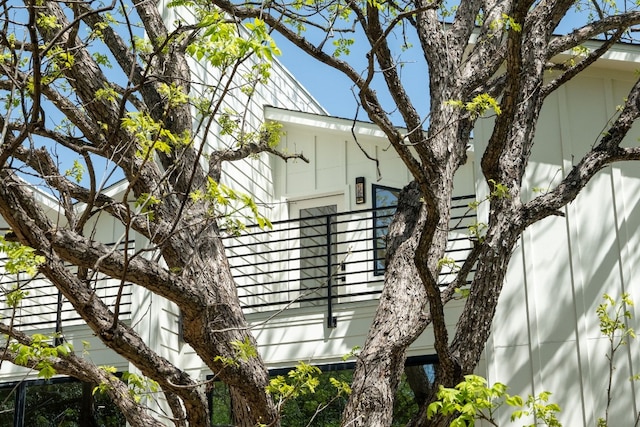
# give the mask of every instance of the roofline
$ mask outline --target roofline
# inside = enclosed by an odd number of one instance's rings
[[[293,125],[316,128],[338,132],[343,132],[354,133],[361,136],[369,136],[379,138],[387,138],[383,131],[374,123],[358,120],[298,111],[265,105],[264,110],[264,119]]]
[[[625,42],[617,42],[591,65],[600,68],[605,68],[623,71],[636,71],[640,66],[640,44],[629,43]],[[591,39],[581,44],[588,49],[590,53],[595,51],[603,45],[605,41]],[[560,57],[574,55],[569,50],[558,55]]]

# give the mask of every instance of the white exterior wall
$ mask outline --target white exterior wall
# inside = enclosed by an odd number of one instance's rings
[[[16,311],[18,329],[29,334],[37,333],[45,335],[52,335],[56,332],[55,326],[58,290],[39,275],[33,280],[25,276],[20,288],[27,294]],[[73,309],[70,303],[65,298],[62,308],[62,333],[66,342],[71,343],[78,354],[83,354],[96,365],[112,366],[121,371],[129,370],[128,362],[109,349],[101,342]],[[124,234],[122,225],[110,220],[106,221],[99,219],[99,214],[90,220],[89,229],[93,230],[96,239],[105,243],[120,243]],[[36,371],[23,368],[6,362],[0,366],[0,381],[15,381],[37,377]],[[34,192],[35,197],[39,200],[51,222],[55,224],[64,224],[66,220],[53,198],[38,192]],[[96,293],[106,304],[114,304],[119,281],[102,279],[95,284]],[[6,276],[0,272],[0,281],[6,291],[13,286],[14,275]],[[126,288],[121,301],[124,313],[133,308]],[[13,313],[3,302],[2,311],[3,321]],[[5,221],[0,218],[0,229],[4,235],[9,228]],[[130,315],[123,313],[120,318],[126,323],[130,321]],[[18,325],[31,323],[35,326],[20,327]],[[106,286],[113,287],[105,291]],[[110,195],[118,189],[114,188]]]
[[[344,195],[344,211],[372,208],[371,184],[397,188],[403,188],[411,179],[410,174],[381,131],[373,124],[361,122],[354,123],[350,120],[331,117],[324,117],[302,112],[286,111],[275,108],[267,108],[266,115],[267,119],[280,122],[284,125],[284,135],[281,147],[291,153],[302,153],[310,160],[309,164],[299,160],[275,163],[276,184],[275,191],[276,200],[283,204],[292,204],[296,201],[336,194]],[[466,195],[475,193],[474,165],[474,151],[468,151],[469,160],[456,176],[454,195]],[[355,203],[355,177],[365,177],[366,203],[360,205]],[[360,148],[352,135],[352,125],[358,142]],[[285,210],[279,218],[288,218]],[[378,160],[378,164],[366,156]]]
[[[573,204],[565,208],[565,217],[550,217],[526,230],[514,253],[489,342],[478,372],[510,386],[510,393],[527,395],[549,390],[563,409],[561,420],[565,426],[592,426],[603,413],[606,396],[606,341],[600,334],[595,310],[604,292],[616,297],[627,291],[639,303],[640,295],[634,288],[634,278],[638,275],[640,236],[640,169],[635,162],[611,166],[600,172]],[[321,108],[277,62],[269,85],[255,97],[249,111],[254,124],[266,119],[283,122],[286,131],[280,148],[293,152],[302,152],[311,162],[283,161],[265,155],[230,166],[225,170],[229,186],[256,195],[258,200],[271,206],[266,216],[273,220],[290,218],[290,209],[311,199],[337,195],[343,211],[372,207],[371,183],[400,188],[411,178],[380,132],[374,126],[358,123],[355,131],[363,150],[380,161],[380,178],[374,162],[366,158],[351,136],[351,121],[306,113],[324,114]],[[534,188],[552,187],[593,144],[623,99],[635,76],[630,65],[614,63],[619,72],[609,68],[595,69],[572,81],[549,98],[539,121],[537,139],[526,179],[528,197],[535,197]],[[362,346],[377,304],[374,300],[342,305],[336,313],[337,328],[327,328],[325,310],[307,307],[294,307],[269,320],[270,312],[249,313],[249,322],[261,326],[254,329],[262,355],[270,367],[288,367],[300,360],[322,363],[336,362],[355,346]],[[172,303],[137,287],[132,296],[132,323],[152,348],[200,379],[209,373],[197,356],[178,338],[178,311]],[[636,399],[640,389],[627,379],[640,371],[639,342],[632,342],[617,355],[611,427],[632,425],[638,410]],[[99,343],[86,326],[65,327],[65,335],[80,350],[84,339],[92,344],[89,358],[97,364],[113,365],[124,371],[133,368]],[[473,151],[456,179],[455,194],[487,194]],[[123,231],[110,220],[100,221],[97,230],[101,240],[111,243],[121,237]],[[433,338],[429,329],[410,349],[409,356],[433,354]],[[474,134],[476,151],[481,154],[491,131],[490,122],[480,120]],[[355,205],[354,184],[358,175],[366,178],[366,204]],[[0,380],[24,378],[15,367],[3,363]],[[454,328],[462,303],[453,303],[446,307],[450,328]],[[194,63],[194,72],[204,80],[216,78]],[[634,318],[630,326],[640,330],[637,310],[630,306]],[[635,143],[640,132],[636,130],[628,142]],[[280,108],[267,108],[263,117],[263,106],[269,104]],[[207,143],[225,143],[209,137]],[[135,242],[141,248],[147,243],[140,239]],[[304,110],[304,114],[281,108]],[[359,274],[354,266],[351,278]]]
[[[563,408],[560,419],[564,426],[595,426],[598,418],[604,416],[608,375],[606,354],[608,342],[601,335],[595,310],[605,292],[618,299],[623,292],[630,292],[634,301],[640,303],[640,294],[634,286],[640,261],[638,228],[640,224],[640,170],[637,163],[623,163],[607,167],[597,175],[576,200],[564,209],[565,217],[550,217],[530,227],[523,235],[513,255],[493,326],[493,332],[486,349],[487,368],[485,372],[491,383],[499,381],[509,385],[511,393],[526,395],[549,391],[553,393],[551,399]],[[534,188],[553,187],[596,141],[637,77],[631,72],[622,73],[602,68],[592,70],[561,88],[547,100],[539,121],[537,137],[525,180],[525,197],[535,197]],[[628,379],[640,369],[640,342],[633,342],[622,348],[616,356],[610,427],[634,425],[637,408],[638,385]],[[491,128],[481,121],[475,132],[477,152],[482,152]],[[640,325],[635,308],[629,307],[634,316],[629,326],[637,330]],[[636,143],[640,132],[636,129],[629,138],[629,143]],[[480,191],[487,191],[480,183]]]

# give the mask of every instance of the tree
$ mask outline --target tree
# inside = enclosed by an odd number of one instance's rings
[[[597,142],[553,188],[529,201],[522,199],[523,182],[536,131],[538,117],[546,97],[585,69],[621,40],[632,40],[632,27],[640,22],[640,14],[634,2],[555,0],[504,1],[462,0],[451,7],[439,0],[391,1],[271,1],[265,2],[213,0],[214,4],[239,21],[258,17],[312,58],[342,72],[352,83],[360,107],[384,132],[415,180],[401,193],[397,213],[389,231],[385,283],[378,310],[357,363],[351,397],[343,416],[343,425],[356,426],[389,425],[394,391],[402,372],[407,347],[432,323],[439,362],[435,385],[415,421],[415,425],[425,424],[425,408],[439,385],[452,387],[473,371],[486,344],[509,259],[519,236],[527,227],[544,218],[561,214],[559,210],[572,201],[598,171],[613,162],[640,159],[640,146],[622,147],[621,142],[638,116],[639,83],[634,84],[620,110],[601,135],[593,135]],[[442,263],[449,226],[453,176],[466,159],[466,150],[474,124],[486,111],[497,115],[486,150],[480,154],[483,176],[490,191],[488,224],[450,286],[440,289],[437,279]],[[475,266],[469,295],[455,331],[449,330],[444,323],[444,306],[464,284]],[[405,61],[423,61],[429,72],[423,77],[429,93],[422,94],[402,79]],[[599,47],[561,65],[551,59],[594,38],[600,40]],[[583,20],[573,31],[554,35],[562,19],[577,8]],[[394,126],[388,111],[398,112],[406,133]],[[417,106],[428,98],[428,114],[420,114]],[[392,101],[383,104],[377,93],[384,90]],[[444,425],[446,420],[432,420],[429,425]],[[349,56],[350,51],[362,53],[362,57]]]
[[[97,7],[91,1],[33,1],[2,3],[2,91],[5,101],[0,152],[0,213],[12,229],[11,239],[30,247],[43,257],[37,269],[61,291],[101,340],[132,363],[164,392],[175,425],[206,425],[209,415],[202,385],[148,347],[135,330],[119,320],[118,303],[113,310],[91,292],[90,282],[97,273],[145,288],[175,303],[182,311],[184,337],[210,369],[230,386],[238,425],[278,422],[274,402],[266,392],[267,372],[259,357],[240,357],[255,345],[242,314],[219,232],[235,209],[264,224],[252,200],[220,184],[222,164],[265,151],[287,158],[273,147],[278,129],[267,128],[250,132],[223,108],[224,95],[237,86],[247,99],[265,77],[264,65],[276,51],[267,34],[268,28],[279,32],[307,54],[341,71],[352,81],[362,109],[383,131],[415,179],[400,195],[398,210],[388,236],[385,286],[369,336],[358,359],[351,395],[343,415],[343,425],[390,425],[393,396],[401,375],[407,347],[432,323],[439,363],[432,393],[423,400],[414,425],[424,425],[427,408],[440,384],[451,388],[474,370],[486,342],[511,253],[522,230],[567,205],[600,169],[613,162],[640,159],[640,148],[619,145],[638,116],[638,83],[632,88],[622,109],[594,146],[555,187],[528,202],[521,199],[523,181],[540,111],[546,97],[600,57],[640,21],[633,4],[619,12],[609,1],[585,3],[593,12],[589,21],[570,34],[552,36],[561,19],[578,4],[573,0],[525,1],[461,1],[453,10],[440,1],[388,2],[319,1],[291,2],[174,1],[192,7],[200,25],[167,25],[153,2],[114,2]],[[488,224],[452,284],[441,290],[437,282],[447,240],[454,174],[465,161],[473,124],[487,111],[496,114],[492,137],[482,157],[483,176],[491,190]],[[17,344],[5,346],[4,360],[70,375],[103,386],[132,425],[158,425],[132,392],[108,370],[95,367],[61,344],[51,345],[3,323],[1,330]],[[422,116],[401,76],[403,54],[394,50],[390,38],[406,35],[418,44],[411,59],[423,58],[428,68],[429,114]],[[123,227],[125,251],[117,251],[94,239],[93,220],[99,215],[110,215]],[[464,311],[454,332],[444,324],[444,307],[476,268]],[[186,55],[190,54],[219,70],[219,82],[202,93],[191,77]],[[202,142],[215,118],[235,144],[206,153]],[[601,47],[564,65],[552,64],[551,58],[597,36]],[[51,217],[24,182],[37,182],[59,201],[62,215]],[[102,191],[100,167],[125,179],[125,190],[117,199]],[[363,74],[345,57],[356,41],[365,45]],[[150,250],[131,254],[127,244],[131,232],[147,238]],[[372,84],[380,79],[392,98],[391,105],[381,103]],[[397,129],[386,111],[397,110],[408,133]],[[66,169],[55,153],[79,160]],[[557,72],[551,79],[544,78],[550,66]],[[447,419],[438,419],[429,425],[445,425]],[[246,31],[241,38],[236,30],[241,25]]]
[[[243,216],[266,225],[252,198],[220,184],[223,163],[269,151],[284,158],[299,156],[279,154],[273,146],[279,137],[277,127],[248,127],[253,124],[225,109],[226,95],[233,90],[238,102],[250,102],[256,87],[267,81],[270,61],[277,50],[259,19],[241,30],[215,11],[192,7],[195,24],[166,25],[155,2],[114,2],[98,5],[92,1],[33,1],[1,3],[0,62],[3,106],[0,157],[0,213],[12,230],[0,243],[2,251],[13,254],[17,270],[36,269],[62,293],[93,331],[108,346],[135,365],[143,375],[157,384],[171,409],[174,425],[204,426],[210,422],[205,387],[148,346],[139,334],[119,317],[120,303],[125,283],[134,283],[177,304],[182,314],[184,338],[214,373],[229,385],[239,426],[276,421],[275,406],[266,391],[269,377],[261,358],[247,354],[256,346],[241,309],[221,239],[220,227],[241,226]],[[8,320],[0,328],[9,338],[3,346],[2,359],[37,369],[47,378],[57,371],[99,386],[118,406],[131,425],[162,425],[147,412],[134,387],[128,387],[107,368],[98,368],[75,354],[60,337],[27,336]],[[111,217],[123,232],[121,250],[115,250],[96,237],[96,217]],[[92,284],[100,275],[120,282],[116,303],[112,306],[93,292]],[[218,80],[197,85],[192,79],[188,59],[189,54],[217,72]],[[212,147],[204,143],[216,119],[231,142],[228,146]],[[48,193],[58,201],[60,210],[52,214],[38,199],[38,193]],[[127,184],[116,197],[105,192],[106,183],[120,178]],[[129,242],[134,233],[149,240],[149,248],[135,252]],[[23,289],[7,289],[7,303],[17,307]]]

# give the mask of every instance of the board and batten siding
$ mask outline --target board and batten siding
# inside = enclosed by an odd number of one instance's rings
[[[493,325],[493,331],[486,349],[486,375],[491,383],[498,381],[509,385],[511,393],[526,395],[549,391],[553,393],[551,399],[563,408],[559,418],[564,426],[595,426],[598,418],[604,416],[608,375],[608,341],[600,333],[596,309],[605,293],[617,298],[628,291],[637,305],[640,301],[637,270],[640,262],[640,165],[630,162],[612,165],[599,172],[573,203],[564,208],[565,217],[555,216],[544,219],[524,232],[514,252]],[[525,199],[531,199],[546,188],[553,188],[599,137],[633,83],[634,75],[603,68],[594,68],[559,89],[547,99],[539,121],[537,136],[525,180]],[[609,427],[633,426],[638,412],[638,383],[630,381],[631,376],[640,373],[640,342],[632,340],[629,345],[621,347],[615,358],[610,422]],[[481,152],[492,128],[481,120],[475,131],[476,147]],[[628,306],[634,317],[628,325],[638,331],[637,309]],[[637,145],[639,134],[637,126],[627,140]],[[487,190],[479,182],[479,193]],[[504,423],[510,414],[504,413]]]
[[[304,154],[309,163],[299,160],[275,163],[275,197],[282,205],[293,201],[316,198],[332,194],[345,194],[345,211],[372,208],[372,184],[401,189],[411,180],[411,175],[382,132],[374,124],[333,117],[323,116],[268,107],[265,114],[266,118],[283,124],[284,135],[280,147],[288,152]],[[473,151],[468,151],[469,160],[457,173],[454,186],[454,196],[475,194],[474,163]],[[355,203],[355,177],[365,177],[366,203],[359,205]],[[283,212],[278,218],[287,218],[287,214]]]
[[[58,300],[58,290],[40,274],[33,278],[23,275],[5,275],[2,266],[0,266],[0,285],[4,293],[10,291],[16,284],[17,278],[21,289],[27,294],[16,310],[14,321],[17,329],[28,334],[38,333],[45,335],[52,335],[56,332],[55,325]],[[82,354],[84,349],[90,353],[91,361],[97,365],[113,366],[120,371],[128,370],[129,366],[127,361],[105,346],[82,320],[78,314],[72,311],[72,305],[64,299],[62,310],[63,327],[61,331],[66,341],[72,344],[78,354]],[[114,244],[123,237],[122,226],[111,220],[101,222],[98,215],[90,220],[89,226],[95,230],[96,239],[107,244]],[[0,366],[0,382],[9,381],[9,382],[37,378],[37,370],[23,368],[7,362]],[[66,224],[66,219],[54,198],[38,191],[34,191],[34,196],[45,210],[47,216],[53,224]],[[114,304],[119,281],[98,280],[95,284],[96,294],[108,304]],[[122,311],[126,313],[121,315],[121,320],[128,323],[130,319],[131,299],[125,290],[122,301]],[[0,312],[2,319],[6,321],[13,316],[12,310],[2,301]],[[5,234],[9,229],[7,223],[0,217],[0,233]],[[4,337],[0,343],[3,347],[6,342]],[[6,254],[0,254],[3,258]]]

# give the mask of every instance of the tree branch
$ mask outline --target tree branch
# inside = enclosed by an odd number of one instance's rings
[[[65,355],[58,353],[58,357],[51,357],[46,360],[56,371],[56,373],[72,376],[78,380],[97,385],[107,385],[102,388],[113,402],[117,402],[119,408],[129,423],[133,425],[144,425],[160,427],[164,425],[149,414],[146,407],[137,402],[129,390],[127,384],[111,373],[70,352]],[[29,336],[0,322],[0,333],[10,337],[21,344],[30,347],[34,341]],[[17,354],[12,351],[7,351],[2,354],[2,359],[17,365],[33,369],[42,361],[34,357],[29,357],[26,363],[18,363]]]
[[[184,295],[174,300],[185,307],[194,307],[193,300],[188,304],[189,288],[176,289],[176,282],[180,281],[151,261],[144,261],[139,257],[129,260],[127,271],[123,271],[123,255],[116,250],[94,242],[87,243],[84,238],[69,230],[54,228],[34,202],[24,185],[12,174],[5,170],[0,170],[3,184],[0,189],[0,211],[18,237],[20,242],[36,249],[46,257],[46,261],[40,268],[45,277],[60,290],[87,324],[105,344],[132,362],[147,376],[155,380],[165,389],[180,395],[187,406],[192,406],[189,416],[195,421],[207,419],[206,398],[196,389],[172,388],[171,384],[194,384],[189,376],[152,351],[132,328],[114,319],[114,315],[100,298],[82,281],[68,270],[61,258],[77,257],[75,265],[106,271],[114,277],[133,278],[131,271],[137,272],[146,284],[157,281],[153,288],[168,296]],[[77,248],[86,251],[83,256]]]
[[[540,96],[544,98],[559,87],[577,75],[584,70],[590,65],[594,63],[605,54],[607,53],[614,44],[618,42],[624,33],[625,32],[619,28],[614,35],[604,42],[599,48],[592,52],[579,62],[563,72],[560,76],[554,79],[543,87],[541,91]]]
[[[640,11],[634,11],[625,13],[609,16],[602,19],[579,28],[566,35],[554,38],[549,42],[547,58],[550,59],[559,54],[577,46],[601,34],[614,30],[625,30],[634,25],[640,24]]]
[[[587,184],[599,170],[614,162],[640,159],[640,147],[621,148],[620,145],[634,123],[640,116],[640,80],[638,80],[631,90],[623,108],[619,115],[602,137],[599,143],[580,160],[572,169],[557,187],[552,190],[533,199],[524,206],[526,225],[529,225],[547,216],[555,214],[558,210],[576,198],[578,194]]]

